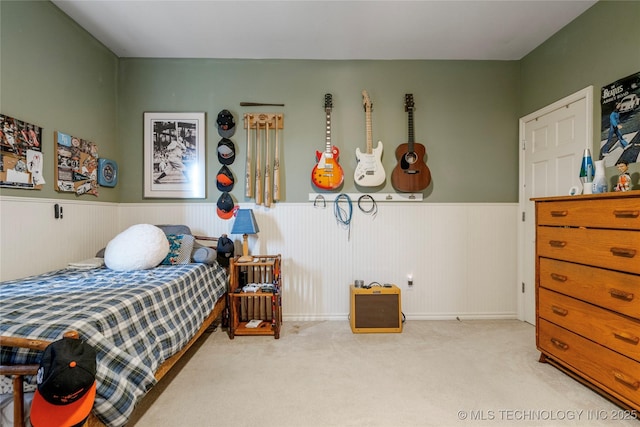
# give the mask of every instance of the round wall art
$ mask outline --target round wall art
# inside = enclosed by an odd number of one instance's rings
[[[101,186],[110,187],[114,187],[117,183],[118,171],[118,167],[115,161],[103,158],[98,159],[98,184]]]

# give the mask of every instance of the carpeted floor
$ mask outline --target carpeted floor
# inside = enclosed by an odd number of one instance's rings
[[[225,332],[219,329],[200,340],[180,364],[151,391],[136,410],[130,426],[141,427],[184,426],[319,427],[342,426],[514,426],[640,426],[639,422],[624,411],[551,366],[537,362],[539,355],[535,347],[535,328],[529,324],[513,320],[475,320],[471,321],[407,321],[401,334],[352,334],[347,321],[285,322],[280,340],[269,337],[240,337],[230,340]]]

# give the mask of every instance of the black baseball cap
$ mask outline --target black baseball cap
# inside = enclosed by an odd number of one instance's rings
[[[228,267],[230,258],[233,258],[235,249],[233,240],[228,238],[227,234],[222,234],[217,243],[217,258],[218,263],[224,267]]]
[[[236,130],[235,125],[234,118],[231,112],[226,109],[222,109],[218,114],[216,122],[217,122],[218,130],[219,135],[225,138],[229,138],[233,136]]]
[[[235,145],[229,138],[223,138],[219,141],[217,150],[218,152],[218,159],[221,164],[225,165],[229,165],[233,163],[235,159]]]
[[[217,174],[216,181],[217,186],[218,190],[225,192],[231,191],[233,189],[235,181],[232,173],[230,169],[225,165],[223,165]]]
[[[222,219],[229,219],[234,216],[235,212],[237,209],[233,200],[228,192],[223,192],[218,199],[217,204],[217,215]]]
[[[33,427],[70,427],[82,424],[88,418],[94,403],[96,392],[96,353],[93,347],[79,339],[65,337],[47,346],[43,353],[37,375],[37,389],[33,399],[30,417]]]

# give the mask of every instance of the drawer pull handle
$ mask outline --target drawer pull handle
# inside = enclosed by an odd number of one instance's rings
[[[618,371],[613,370],[613,374],[615,379],[625,385],[633,389],[634,390],[638,390],[640,387],[640,381],[630,378],[626,375]]]
[[[636,250],[634,249],[626,248],[612,247],[610,250],[613,255],[616,256],[628,258],[632,258],[636,255]]]
[[[614,210],[614,215],[619,218],[636,218],[640,215],[640,211],[636,210]]]
[[[551,240],[549,242],[550,246],[560,248],[562,248],[566,246],[566,242],[565,241]]]
[[[558,281],[563,282],[567,281],[568,277],[564,275],[562,275],[555,273],[551,273],[551,278],[554,280]]]
[[[565,309],[560,307],[554,306],[551,307],[553,312],[554,313],[561,316],[565,316],[568,314],[568,310]]]
[[[612,287],[609,291],[611,297],[621,299],[628,301],[632,301],[634,298],[634,294],[613,288]]]
[[[568,211],[564,210],[562,211],[551,211],[551,216],[556,217],[563,217],[568,215]]]
[[[640,342],[640,338],[636,336],[634,336],[626,332],[613,332],[614,337],[623,341],[636,345]]]
[[[551,341],[553,345],[560,349],[565,351],[569,348],[568,344],[565,343],[555,338],[551,338]]]

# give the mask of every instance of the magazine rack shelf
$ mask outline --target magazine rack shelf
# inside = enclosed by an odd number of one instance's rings
[[[261,335],[274,336],[275,340],[279,338],[282,321],[281,300],[281,255],[277,255],[265,255],[253,256],[252,262],[238,262],[239,257],[233,258],[230,262],[229,315],[229,324],[228,333],[231,340],[237,335]],[[251,291],[242,291],[246,285],[255,285],[261,290]],[[269,291],[262,290],[270,284],[273,290]]]

